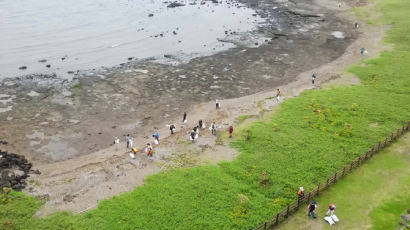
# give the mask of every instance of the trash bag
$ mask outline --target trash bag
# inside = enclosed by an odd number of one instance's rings
[[[335,223],[331,217],[327,216],[323,218],[325,219],[324,220],[330,224],[330,225],[334,225]]]

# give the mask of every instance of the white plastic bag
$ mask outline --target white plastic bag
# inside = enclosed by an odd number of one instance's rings
[[[324,220],[330,224],[330,225],[334,225],[335,223],[331,217],[327,216],[323,218],[325,219]]]
[[[157,139],[154,139],[154,142],[157,146],[159,143]]]
[[[135,159],[135,155],[132,153],[130,153],[129,156],[133,159]]]
[[[187,123],[187,119],[186,120],[185,118],[184,123]]]
[[[331,215],[333,216],[330,216],[334,222],[339,222],[339,220],[337,216],[335,215]]]

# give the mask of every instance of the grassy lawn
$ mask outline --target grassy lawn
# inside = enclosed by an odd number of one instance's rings
[[[328,229],[344,229],[348,230],[355,229],[366,230],[395,230],[401,214],[406,213],[410,206],[410,166],[410,134],[407,134],[396,143],[385,150],[381,152],[368,162],[320,195],[316,200],[319,204],[318,213],[318,218],[313,220],[307,216],[304,207],[276,229],[280,230],[315,229],[315,230]],[[337,207],[335,214],[339,217],[340,222],[331,227],[323,218],[329,203],[334,203]]]
[[[350,70],[360,78],[362,85],[354,86],[335,87],[327,90],[312,90],[304,92],[301,96],[285,101],[270,119],[254,122],[246,127],[251,130],[252,136],[249,141],[239,138],[232,142],[232,146],[240,150],[240,155],[232,162],[226,162],[213,166],[205,166],[188,169],[177,169],[148,177],[144,186],[139,187],[134,190],[101,202],[97,208],[86,213],[78,215],[60,212],[46,218],[31,218],[42,202],[15,192],[11,194],[11,201],[0,203],[0,229],[150,229],[250,229],[262,223],[295,199],[298,186],[304,186],[308,191],[381,140],[410,119],[410,21],[407,16],[410,11],[410,2],[406,0],[385,0],[380,3],[379,7],[384,13],[383,22],[392,24],[392,28],[388,33],[387,41],[394,44],[396,50],[383,53],[380,58],[367,61],[367,67],[354,67]],[[384,212],[397,206],[396,198],[369,214],[376,219],[380,219]],[[391,158],[384,167],[395,167],[398,162]],[[343,217],[344,207],[339,207],[338,213]],[[374,187],[378,185],[378,178],[373,178]],[[240,136],[237,128],[234,136]],[[383,187],[386,193],[390,188]],[[368,210],[363,208],[362,213]]]

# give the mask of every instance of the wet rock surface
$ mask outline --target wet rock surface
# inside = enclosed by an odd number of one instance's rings
[[[30,164],[25,157],[20,155],[5,152],[0,150],[0,190],[4,187],[10,187],[14,189],[19,191],[23,189],[26,185],[26,179],[29,175],[32,166],[31,162]],[[40,173],[37,170],[36,173]]]
[[[227,29],[227,41],[235,43],[237,47],[214,55],[195,58],[186,63],[180,60],[178,56],[167,56],[168,63],[157,63],[155,58],[132,60],[112,68],[103,68],[72,73],[73,79],[69,81],[52,74],[48,75],[31,75],[20,78],[6,79],[0,83],[0,103],[0,117],[1,123],[0,138],[10,141],[5,150],[22,153],[34,161],[50,162],[64,160],[90,153],[110,146],[115,136],[124,139],[124,135],[145,136],[154,132],[154,127],[162,127],[174,119],[178,118],[194,104],[222,99],[240,97],[263,91],[270,90],[295,80],[298,73],[317,67],[339,57],[358,35],[351,27],[352,23],[339,17],[336,12],[322,8],[311,1],[298,2],[278,1],[241,1],[254,9],[268,21],[253,33],[241,34]],[[343,38],[337,38],[331,34],[335,30],[343,33]],[[305,77],[309,83],[310,75]]]

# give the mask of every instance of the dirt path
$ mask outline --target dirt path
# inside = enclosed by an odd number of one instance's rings
[[[77,213],[96,207],[99,201],[132,189],[136,186],[142,185],[146,177],[160,171],[180,167],[187,167],[218,162],[224,160],[232,160],[237,154],[235,150],[229,149],[227,141],[221,143],[220,139],[211,135],[207,129],[201,131],[201,136],[195,144],[190,144],[188,140],[188,133],[196,125],[198,120],[202,119],[208,125],[215,120],[221,133],[241,115],[259,115],[262,110],[271,110],[278,103],[268,98],[273,96],[274,89],[267,91],[243,97],[221,101],[222,108],[216,111],[214,101],[195,105],[188,113],[188,123],[183,125],[180,119],[173,121],[177,128],[177,134],[169,136],[169,128],[165,126],[158,129],[161,137],[159,146],[154,146],[155,153],[153,158],[149,158],[141,151],[137,154],[136,159],[131,159],[126,151],[124,142],[96,152],[61,162],[37,164],[36,168],[41,169],[42,175],[33,175],[29,180],[30,186],[25,190],[30,194],[41,197],[47,201],[45,205],[37,214],[41,216],[60,210],[68,210]],[[278,86],[281,90],[285,99],[299,95],[303,90],[338,84],[359,84],[358,78],[345,73],[346,68],[366,58],[376,57],[382,51],[387,49],[382,40],[386,27],[375,27],[366,25],[359,28],[360,37],[348,47],[344,55],[332,62],[315,69],[299,74],[296,81],[286,85]],[[134,140],[140,150],[148,140],[144,138]],[[335,1],[325,0],[318,0],[324,6],[333,7]],[[313,86],[310,81],[313,72],[317,75],[317,83]],[[360,55],[360,49],[364,45],[369,52],[366,56]],[[341,12],[349,9],[341,7]],[[347,12],[345,17],[349,17]]]

